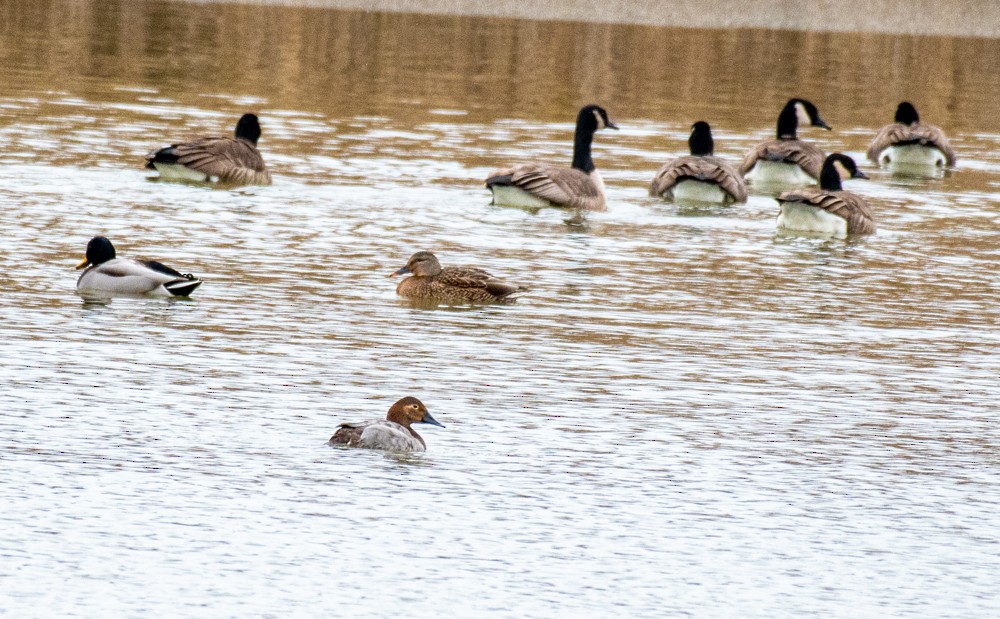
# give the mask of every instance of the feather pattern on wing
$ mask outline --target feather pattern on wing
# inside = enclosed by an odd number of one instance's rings
[[[745,175],[752,170],[759,160],[796,164],[810,176],[819,179],[824,160],[824,152],[817,147],[809,143],[796,139],[781,139],[767,141],[757,145],[745,156],[738,169],[741,175]]]
[[[191,275],[184,275],[156,261],[141,261],[125,258],[117,258],[88,267],[80,276],[77,283],[77,289],[81,291],[92,291],[123,294],[146,294],[155,292],[166,295],[176,295],[181,289],[184,295],[188,294],[200,285],[200,280]]]
[[[683,180],[690,179],[719,185],[736,202],[744,202],[747,198],[747,190],[745,182],[732,165],[722,159],[712,156],[684,156],[667,163],[657,172],[651,184],[649,192],[651,196],[668,197],[674,187]]]
[[[435,299],[454,302],[489,303],[501,301],[513,294],[522,290],[519,286],[503,282],[484,270],[474,267],[444,267],[437,276],[409,277],[401,281],[397,287],[397,294],[404,297],[424,299]]]
[[[395,422],[384,419],[377,419],[368,421],[353,423],[342,423],[328,442],[332,445],[344,444],[349,446],[392,451],[423,451],[427,448],[421,437],[414,432]]]
[[[204,174],[223,183],[267,185],[271,183],[271,178],[260,153],[252,143],[242,138],[228,137],[208,137],[174,145],[154,152],[147,156],[147,167],[155,167],[155,163],[162,163],[179,165]]]
[[[870,234],[875,232],[876,228],[872,209],[864,198],[849,191],[829,191],[817,188],[805,188],[784,192],[777,197],[779,202],[796,202],[816,207],[824,210],[847,221],[847,233],[852,234]]]
[[[956,155],[942,129],[936,126],[922,123],[910,124],[895,123],[884,126],[880,129],[871,143],[867,151],[867,159],[877,162],[882,151],[893,146],[897,146],[913,144],[938,148],[945,156],[947,165],[951,166],[955,164]]]
[[[595,211],[602,211],[606,209],[604,193],[602,187],[591,175],[577,169],[533,164],[521,164],[514,167],[493,172],[487,180],[487,187],[497,184],[514,186],[530,194],[548,201],[553,205]]]

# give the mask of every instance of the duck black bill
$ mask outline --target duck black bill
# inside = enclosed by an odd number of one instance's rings
[[[412,272],[408,267],[409,266],[405,266],[390,274],[390,277],[413,273]]]
[[[445,429],[445,426],[437,421],[432,416],[429,412],[425,412],[421,423],[426,423],[440,427]]]

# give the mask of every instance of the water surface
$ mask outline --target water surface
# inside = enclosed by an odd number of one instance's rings
[[[6,288],[0,304],[0,498],[0,611],[11,616],[229,616],[600,617],[605,616],[984,617],[998,614],[998,475],[1000,196],[999,43],[995,40],[737,30],[700,30],[171,3],[38,3],[16,0],[0,8],[0,220]],[[848,184],[875,204],[880,230],[874,237],[841,241],[775,235],[776,202],[764,195],[730,209],[690,209],[648,199],[644,188],[662,161],[683,153],[692,121],[712,122],[719,154],[734,159],[772,132],[778,108],[792,94],[810,97],[836,131],[804,133],[825,148],[861,157],[871,135],[905,98],[953,136],[960,166],[939,178],[899,178],[865,165],[873,180]],[[608,185],[609,210],[580,220],[553,208],[536,213],[493,207],[480,182],[492,168],[518,158],[566,161],[576,108],[593,100],[604,104],[623,130],[598,134],[594,155]],[[274,186],[226,191],[148,181],[141,157],[151,148],[196,135],[227,133],[245,110],[260,114]],[[125,299],[86,305],[74,294],[75,266],[93,234],[109,235],[122,254],[154,257],[206,281],[191,300]],[[510,307],[420,309],[396,298],[389,274],[420,248],[433,250],[445,264],[476,264],[532,290]],[[427,454],[402,456],[332,449],[323,444],[340,421],[379,416],[402,395],[418,395],[447,429],[426,427]]]

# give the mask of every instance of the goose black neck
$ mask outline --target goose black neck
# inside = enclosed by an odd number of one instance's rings
[[[786,105],[778,116],[776,136],[779,139],[797,139],[798,115],[795,105]]]
[[[584,126],[582,122],[577,124],[575,135],[572,167],[588,174],[594,170],[595,166],[592,159],[592,145],[594,130],[590,127]]]
[[[826,191],[840,191],[843,189],[841,176],[835,165],[835,161],[828,159],[823,166],[820,177],[820,187]]]

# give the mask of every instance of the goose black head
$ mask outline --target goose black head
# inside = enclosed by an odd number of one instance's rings
[[[832,128],[820,118],[817,107],[810,101],[798,98],[792,98],[786,104],[779,115],[777,125],[777,139],[793,139],[797,137],[797,128],[801,125],[810,125],[828,130]]]
[[[577,124],[578,130],[582,128],[592,134],[592,133],[605,128],[614,129],[618,129],[617,125],[611,121],[605,109],[598,105],[592,103],[581,108],[577,118]]]
[[[852,178],[869,179],[858,167],[855,161],[849,156],[839,153],[833,153],[825,158],[820,178],[820,185],[822,189],[829,191],[838,191],[842,190],[842,180]]]
[[[709,156],[713,155],[714,149],[714,142],[711,131],[710,125],[704,121],[699,121],[692,125],[692,131],[689,137],[688,142],[691,155],[696,156]]]
[[[908,125],[919,123],[919,115],[915,108],[911,103],[905,101],[898,104],[894,119],[896,123]]]
[[[235,136],[237,138],[243,139],[255,145],[256,145],[261,135],[261,130],[258,118],[255,114],[247,113],[242,116],[236,125]]]

